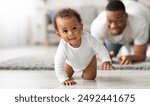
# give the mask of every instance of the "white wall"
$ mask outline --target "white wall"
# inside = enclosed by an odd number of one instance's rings
[[[25,45],[29,43],[29,40],[28,40],[31,35],[30,30],[30,21],[31,15],[33,11],[33,7],[32,9],[34,3],[32,2],[35,0],[0,0],[0,47],[11,47]]]
[[[150,0],[137,0],[140,2],[150,8]]]
[[[53,8],[57,8],[66,6],[69,7],[79,7],[79,6],[88,4],[93,5],[102,5],[107,3],[107,0],[0,0],[0,48],[5,47],[12,47],[17,46],[28,45],[36,42],[37,41],[44,40],[46,36],[46,19],[45,15],[48,9]]]
[[[82,5],[92,5],[101,6],[105,6],[107,4],[107,0],[47,0],[47,7],[50,9],[64,7],[76,7],[74,8],[79,7]]]
[[[98,7],[104,7],[106,6],[108,1],[106,0],[0,0],[0,48],[5,47],[12,47],[16,46],[29,45],[34,43],[37,41],[44,40],[46,37],[46,18],[45,16],[48,9],[56,9],[64,7],[75,7],[75,8],[79,7],[83,5],[95,5]],[[150,0],[138,0],[140,1],[147,5],[150,5]]]

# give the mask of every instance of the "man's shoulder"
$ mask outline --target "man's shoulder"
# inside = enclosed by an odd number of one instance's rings
[[[93,31],[97,33],[98,32],[105,32],[106,28],[107,28],[106,21],[106,11],[104,11],[100,13],[92,23],[91,28],[92,33]]]
[[[106,12],[105,10],[103,11],[98,15],[96,19],[102,22],[107,22],[106,21]],[[105,21],[104,21],[104,20],[105,20]]]
[[[135,27],[140,27],[146,24],[148,24],[148,22],[147,18],[146,18],[142,15],[133,14],[129,13],[128,16],[128,20],[127,20],[130,25],[130,27],[137,28]]]
[[[149,21],[150,15],[150,10],[145,6],[138,2],[132,1],[123,1],[124,5],[125,3],[126,10],[129,15],[131,14],[132,16],[137,17],[136,19],[140,18],[145,19],[148,21]]]

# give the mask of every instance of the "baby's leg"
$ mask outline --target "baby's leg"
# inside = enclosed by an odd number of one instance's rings
[[[96,78],[97,72],[97,63],[96,56],[94,56],[87,68],[83,71],[82,77],[87,80],[94,80]]]
[[[64,69],[66,72],[69,78],[71,78],[74,72],[73,69],[69,64],[65,63],[64,68]]]

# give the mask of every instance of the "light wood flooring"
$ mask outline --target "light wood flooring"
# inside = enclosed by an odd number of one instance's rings
[[[135,71],[137,70],[131,71],[125,70],[123,71],[119,70],[121,71],[115,70],[117,71],[98,71],[98,74],[96,80],[85,80],[80,77],[81,75],[81,73],[75,73],[74,78],[74,79],[77,83],[76,85],[70,86],[65,86],[60,84],[57,79],[54,71],[42,71],[44,70],[38,71],[32,71],[28,70],[26,71],[16,70],[18,71],[12,70],[1,70],[0,73],[0,89],[97,89],[101,88],[106,89],[142,89],[150,89],[150,71]]]
[[[76,85],[70,86],[65,86],[60,84],[57,79],[54,70],[49,71],[43,70],[28,70],[24,71],[20,70],[0,70],[0,89],[97,89],[101,88],[108,89],[129,89],[133,88],[140,89],[138,88],[150,89],[150,72],[148,69],[147,71],[127,70],[106,71],[102,71],[98,70],[97,78],[93,81],[89,80],[85,80],[81,78],[81,73],[75,73],[74,78],[74,79],[77,83]],[[0,61],[4,61],[10,59],[18,57],[27,56],[33,56],[50,55],[54,55],[56,51],[56,47],[26,47],[24,48],[8,49],[0,50]],[[150,50],[146,53],[150,56]]]

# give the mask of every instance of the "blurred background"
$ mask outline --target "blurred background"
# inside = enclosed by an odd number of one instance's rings
[[[3,48],[8,48],[24,46],[43,45],[49,45],[53,44],[58,43],[59,39],[56,37],[53,26],[52,25],[52,18],[58,9],[65,7],[70,7],[76,9],[81,15],[83,19],[84,23],[84,29],[88,31],[90,31],[90,25],[91,23],[95,18],[105,7],[108,1],[109,0],[0,0],[0,49]],[[140,2],[150,8],[150,0],[138,0],[138,2]]]

